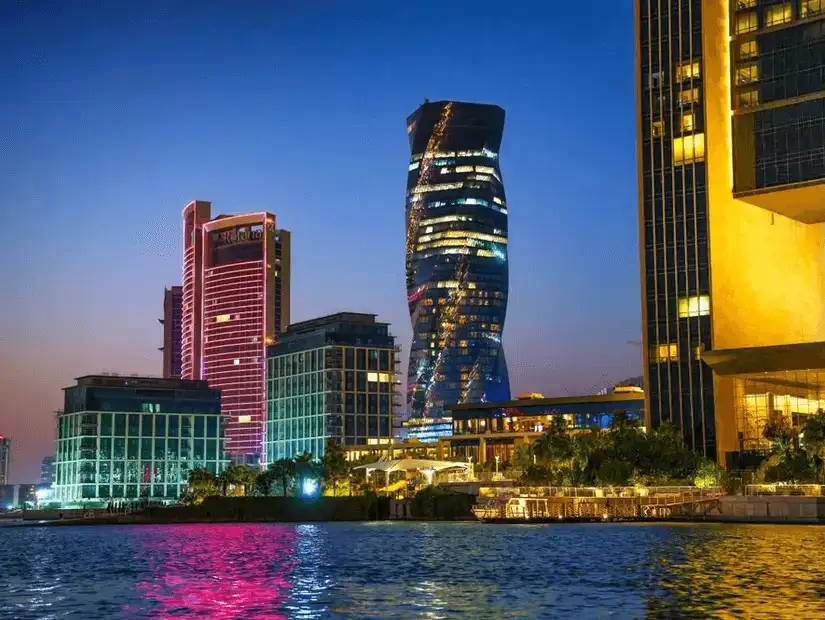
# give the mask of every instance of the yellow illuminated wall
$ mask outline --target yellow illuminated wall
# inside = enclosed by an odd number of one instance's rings
[[[825,229],[822,224],[805,224],[733,198],[730,81],[731,70],[729,50],[728,2],[724,0],[704,0],[702,10],[705,119],[711,297],[713,346],[716,350],[821,341],[825,340]],[[724,462],[724,452],[736,449],[733,413],[733,390],[725,378],[715,377],[715,404],[719,462]],[[825,190],[821,190],[824,203]]]

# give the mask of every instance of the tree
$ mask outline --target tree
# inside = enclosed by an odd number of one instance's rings
[[[257,478],[258,472],[253,468],[247,465],[234,465],[230,467],[230,480],[233,485],[242,489],[242,493],[245,497]]]
[[[273,470],[271,468],[258,473],[256,477],[253,485],[256,495],[265,497],[269,497],[272,491],[272,487],[278,478]]]
[[[202,502],[204,498],[218,494],[218,486],[215,476],[209,471],[203,468],[195,468],[189,472],[188,480],[187,501],[194,503],[198,503]]]
[[[698,488],[710,488],[723,486],[725,482],[725,471],[716,463],[708,459],[702,459],[699,463],[696,469],[696,473],[694,477],[694,485]]]
[[[317,480],[321,479],[323,474],[320,463],[313,460],[313,456],[311,452],[306,451],[295,457],[295,474],[297,478],[299,492],[303,492],[307,480]]]
[[[817,411],[816,415],[808,419],[801,432],[803,446],[805,450],[814,460],[820,484],[823,480],[823,469],[825,469],[825,412],[821,409]]]
[[[349,463],[346,458],[344,451],[339,442],[335,439],[329,439],[325,446],[325,451],[321,463],[324,483],[332,485],[333,495],[337,495],[337,486],[338,482],[348,479],[351,468]]]
[[[570,459],[573,455],[573,442],[567,428],[567,423],[562,416],[553,416],[548,427],[540,438],[534,443],[534,452],[540,461],[553,464],[559,461],[564,461]]]
[[[517,469],[524,470],[534,464],[534,455],[532,446],[528,445],[522,445],[515,449],[511,460],[513,467]]]
[[[269,471],[271,471],[274,478],[281,482],[283,491],[283,496],[287,498],[290,483],[295,477],[296,468],[295,463],[292,459],[282,458],[273,463],[269,467]]]

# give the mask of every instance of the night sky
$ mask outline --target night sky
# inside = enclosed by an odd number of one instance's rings
[[[474,0],[202,2],[175,1],[43,2],[8,0],[0,5],[0,199],[4,229],[0,253],[0,431],[14,439],[11,482],[36,482],[42,457],[53,453],[54,410],[62,407],[62,390],[78,376],[102,371],[161,374],[162,314],[163,287],[180,283],[181,211],[190,199],[210,200],[215,214],[268,209],[293,236],[292,321],[343,310],[375,313],[388,322],[403,348],[403,379],[411,335],[404,281],[404,199],[409,155],[405,119],[426,97],[496,103],[507,110],[501,161],[509,211],[510,296],[504,339],[513,393],[536,391],[551,395],[590,393],[641,371],[640,338],[632,3],[600,0],[593,3]]]

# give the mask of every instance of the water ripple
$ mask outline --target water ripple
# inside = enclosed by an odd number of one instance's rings
[[[597,525],[489,526],[471,523],[373,523],[365,524],[251,524],[29,528],[2,528],[0,551],[0,619],[131,618],[287,619],[368,618],[474,619],[527,618],[825,618],[825,529],[814,526],[601,524]]]

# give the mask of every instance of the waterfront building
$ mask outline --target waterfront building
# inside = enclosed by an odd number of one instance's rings
[[[39,485],[27,483],[21,484],[8,484],[0,485],[0,509],[12,509],[23,508],[28,504],[32,505],[36,503],[37,499],[37,491]]]
[[[235,462],[258,464],[262,455],[266,398],[265,373],[266,347],[274,343],[289,323],[290,311],[290,233],[276,228],[276,216],[264,212],[211,218],[211,203],[193,200],[184,210],[183,301],[183,378],[208,380],[211,386],[221,390],[223,414],[227,416],[226,433],[227,449]]]
[[[0,485],[5,485],[9,483],[9,473],[11,453],[11,438],[0,434]]]
[[[404,421],[402,425],[403,433],[403,438],[407,440],[419,441],[423,443],[437,442],[439,437],[450,436],[453,431],[452,419],[448,417],[442,417],[440,418],[410,418]]]
[[[170,501],[178,499],[185,491],[189,471],[194,468],[205,468],[218,475],[227,465],[224,435],[224,418],[221,414],[219,391],[210,387],[206,381],[106,375],[91,375],[78,378],[75,385],[64,389],[64,410],[58,414],[54,489],[56,500],[65,504],[145,499]]]
[[[182,373],[181,358],[182,336],[182,310],[183,290],[180,285],[164,289],[163,318],[158,320],[163,326],[163,345],[160,349],[163,353],[163,376],[167,378],[180,378]]]
[[[497,457],[502,462],[509,461],[519,445],[530,445],[543,434],[554,416],[563,416],[572,431],[608,428],[616,411],[624,411],[632,418],[644,420],[644,394],[623,392],[601,395],[517,400],[507,402],[451,405],[446,407],[452,418],[453,427],[452,436],[438,438],[439,445],[438,458],[445,460],[471,460],[480,464]]]
[[[365,445],[391,442],[394,417],[398,407],[395,379],[398,351],[387,323],[377,322],[372,314],[343,312],[290,325],[278,343],[269,347],[267,357],[267,413],[265,450],[267,463],[309,452],[317,458],[322,457],[327,439],[337,439],[343,446]]]
[[[395,440],[391,442],[344,446],[345,459],[352,463],[382,459],[388,460],[415,459],[434,460],[438,458],[438,444],[434,442],[424,442],[417,440]]]
[[[423,103],[406,121],[411,153],[407,184],[406,223],[406,283],[413,333],[408,372],[407,398],[410,417],[441,417],[444,404],[508,400],[510,393],[506,362],[501,344],[508,297],[508,239],[507,204],[498,160],[504,122],[504,109],[494,105],[443,101]]]
[[[53,476],[54,456],[48,456],[43,458],[41,465],[41,471],[40,484],[48,486],[51,486],[53,482]]]
[[[825,240],[825,57],[819,52],[825,45],[825,4],[817,0],[648,0],[636,2],[636,57],[638,109],[639,217],[646,408],[652,427],[668,420],[680,428],[688,447],[733,468],[766,447],[761,433],[771,417],[779,416],[796,425],[825,404],[825,369],[825,338],[825,270],[821,253]]]

